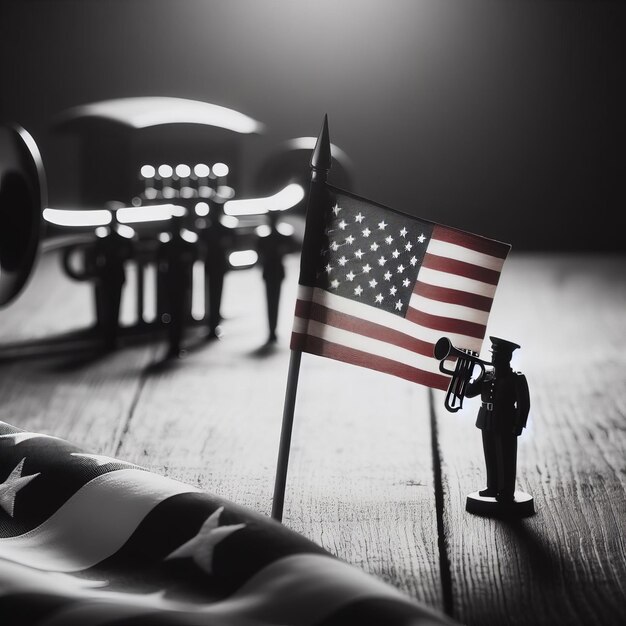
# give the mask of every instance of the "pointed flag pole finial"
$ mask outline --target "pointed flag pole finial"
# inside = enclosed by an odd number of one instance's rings
[[[331,146],[329,137],[328,122],[328,117],[326,113],[322,128],[317,140],[312,156],[310,165],[312,170],[311,180],[321,182],[325,181],[327,174],[331,167],[332,158],[331,155]]]

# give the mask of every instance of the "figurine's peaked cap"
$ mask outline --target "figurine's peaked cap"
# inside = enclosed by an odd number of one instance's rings
[[[514,352],[513,351],[521,347],[521,346],[513,342],[503,339],[497,337],[489,336],[492,343],[491,352],[496,353],[494,352],[506,353],[510,355]]]

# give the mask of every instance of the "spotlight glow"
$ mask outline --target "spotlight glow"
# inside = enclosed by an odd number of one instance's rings
[[[212,170],[213,172],[216,177],[222,177],[227,176],[229,172],[229,168],[226,164],[219,162],[214,164]]]
[[[171,166],[166,164],[163,164],[158,167],[158,173],[161,178],[170,178],[173,174],[173,170]]]
[[[229,262],[231,266],[236,267],[247,267],[253,265],[257,262],[258,258],[258,253],[254,250],[241,250],[232,252],[229,256]]]
[[[271,233],[271,227],[266,224],[265,224],[258,226],[255,230],[256,234],[261,238],[263,238],[268,237]]]
[[[155,168],[151,165],[143,165],[141,168],[140,172],[141,176],[145,179],[153,178],[155,176],[156,172]]]
[[[196,243],[198,240],[198,236],[196,233],[185,228],[180,229],[180,234],[181,238],[190,243]]]
[[[220,217],[220,223],[224,226],[231,229],[235,228],[239,225],[239,221],[236,217],[228,215],[224,215]]]
[[[225,203],[224,210],[226,214],[235,216],[264,214],[270,211],[283,211],[291,208],[296,205],[303,199],[305,194],[302,186],[294,183],[288,185],[280,191],[272,196],[251,199],[231,200]]]
[[[205,178],[209,176],[210,174],[210,169],[207,165],[202,163],[199,163],[194,166],[194,174],[199,178]]]
[[[180,177],[181,178],[186,178],[190,176],[191,172],[191,170],[189,166],[185,164],[180,164],[176,166],[175,171],[176,175]]]
[[[219,185],[216,191],[218,196],[224,200],[229,200],[233,198],[235,194],[235,190],[231,187],[227,185]]]
[[[281,222],[276,225],[277,231],[284,236],[289,237],[293,235],[295,231],[294,227],[290,224],[286,222]]]
[[[210,208],[208,203],[204,202],[198,202],[195,206],[195,211],[196,215],[203,217],[208,215],[210,211]]]
[[[151,205],[139,207],[126,207],[117,210],[117,217],[119,222],[125,224],[168,220],[179,211],[182,209],[184,216],[184,207],[172,204],[164,204],[160,205]]]
[[[111,223],[112,219],[112,215],[110,211],[105,209],[87,210],[67,210],[61,209],[45,208],[43,212],[43,219],[49,223],[61,226],[74,227],[90,227],[105,226]]]
[[[190,123],[220,127],[239,133],[260,133],[264,129],[262,124],[243,114],[228,108],[204,102],[172,97],[129,97],[102,101],[72,108],[68,114],[75,117],[98,117],[115,121],[137,129],[166,124]]]
[[[134,229],[129,226],[128,226],[120,224],[117,227],[117,232],[123,237],[128,239],[132,239],[135,235],[135,233]]]

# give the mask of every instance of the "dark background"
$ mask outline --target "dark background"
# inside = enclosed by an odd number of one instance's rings
[[[316,0],[3,0],[0,4],[0,119],[22,123],[39,143],[48,177],[50,206],[63,207],[77,203],[80,152],[77,138],[52,131],[54,118],[67,107],[110,98],[152,95],[192,98],[234,108],[266,124],[263,135],[246,137],[242,192],[251,196],[255,171],[285,138],[318,134],[324,113],[328,113],[332,140],[353,160],[356,192],[401,210],[512,243],[515,249],[578,250],[624,250],[626,224],[624,178],[626,167],[624,79],[626,8],[622,2],[574,2],[494,0]]]

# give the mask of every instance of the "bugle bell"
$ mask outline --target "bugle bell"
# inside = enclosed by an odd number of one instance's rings
[[[478,358],[478,353],[468,350],[456,348],[447,337],[441,337],[434,346],[434,357],[440,361],[439,368],[441,372],[452,377],[449,384],[444,403],[445,408],[451,412],[456,412],[462,408],[467,388],[476,365],[481,369],[476,380],[482,379],[485,375],[487,366],[492,364]],[[456,364],[454,369],[445,367],[446,360],[456,358]]]

